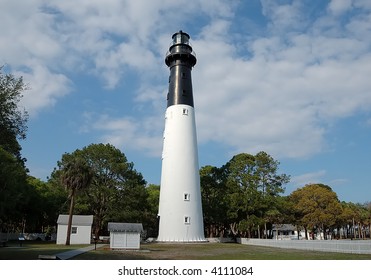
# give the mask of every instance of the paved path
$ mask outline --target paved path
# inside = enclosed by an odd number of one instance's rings
[[[66,260],[74,257],[78,255],[95,249],[95,245],[92,245],[78,249],[67,251],[56,255],[57,259]],[[104,246],[107,244],[98,244],[97,243],[96,248],[99,248]]]

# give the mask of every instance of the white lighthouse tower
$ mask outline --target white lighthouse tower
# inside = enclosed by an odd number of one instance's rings
[[[172,36],[173,40],[165,59],[166,65],[170,68],[169,87],[167,98],[167,108],[165,116],[165,125],[163,145],[159,211],[159,233],[157,241],[164,242],[201,242],[206,241],[204,234],[199,172],[197,141],[192,86],[191,71],[196,62],[196,57],[189,43],[190,36],[186,33],[179,31]]]

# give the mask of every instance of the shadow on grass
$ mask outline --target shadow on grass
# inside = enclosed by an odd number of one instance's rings
[[[76,249],[86,246],[84,245],[72,245],[68,246],[62,245],[56,245],[55,242],[37,241],[24,241],[21,246],[19,242],[12,242],[7,242],[6,247],[0,247],[0,260],[37,260],[39,255],[53,255],[67,251]]]

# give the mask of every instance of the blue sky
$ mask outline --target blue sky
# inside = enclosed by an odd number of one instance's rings
[[[192,73],[199,149],[199,165],[223,166],[235,154],[242,152],[254,154],[262,149],[281,162],[279,171],[291,175],[291,182],[286,187],[286,194],[308,183],[322,183],[330,185],[342,201],[362,202],[371,201],[371,161],[370,157],[371,125],[371,2],[367,0],[299,1],[252,0],[248,1],[158,0],[146,1],[100,0],[60,1],[32,0],[1,0],[0,5],[0,64],[6,64],[6,70],[18,76],[22,75],[31,88],[24,93],[22,104],[30,114],[27,139],[21,143],[30,174],[45,180],[50,174],[63,153],[73,151],[93,143],[111,143],[122,151],[149,183],[160,184],[162,139],[169,71],[163,61],[173,33],[179,30],[189,33],[198,61]]]

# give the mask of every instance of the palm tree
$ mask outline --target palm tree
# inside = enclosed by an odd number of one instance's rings
[[[77,191],[87,188],[90,184],[92,180],[93,176],[93,172],[90,166],[89,166],[84,159],[77,157],[72,158],[63,165],[61,169],[62,173],[61,174],[61,182],[69,192],[70,205],[67,232],[66,245],[70,245],[70,239],[72,224],[72,220],[74,208],[74,203],[75,205],[74,199]]]

